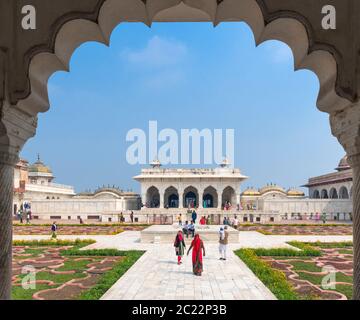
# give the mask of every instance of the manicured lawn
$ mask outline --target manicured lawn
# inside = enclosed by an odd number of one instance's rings
[[[12,298],[17,299],[98,299],[132,266],[143,253],[142,251],[121,251],[112,249],[106,250],[78,250],[94,241],[59,241],[23,241],[15,243],[13,257],[13,271],[15,278],[13,281]],[[28,279],[28,273],[23,273],[23,267],[27,265],[34,265],[35,269],[35,289],[26,289],[21,286],[22,281]]]
[[[332,243],[313,243],[292,242],[288,243],[301,250],[278,248],[280,249],[241,249],[235,252],[247,265],[254,273],[274,294],[279,300],[310,299],[342,299],[344,294],[348,299],[352,299],[352,286],[353,278],[351,274],[352,266],[352,262],[349,256],[341,256],[342,253],[352,254],[352,243],[348,242]],[[334,289],[322,287],[324,277],[329,274],[324,273],[323,267],[326,266],[336,266]]]

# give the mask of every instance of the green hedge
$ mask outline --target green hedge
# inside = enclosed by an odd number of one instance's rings
[[[235,252],[244,262],[252,271],[269,289],[279,300],[295,300],[300,299],[296,293],[293,288],[287,280],[285,274],[278,270],[273,269],[267,262],[261,260],[257,255],[253,249],[241,249]]]
[[[30,241],[26,240],[17,240],[13,241],[13,245],[24,246],[24,245],[31,246],[74,246],[73,248],[61,251],[61,255],[74,256],[80,256],[84,257],[89,256],[121,256],[125,257],[115,264],[112,269],[103,274],[96,285],[90,289],[83,292],[77,299],[86,300],[95,300],[100,299],[103,294],[137,261],[145,251],[137,251],[133,250],[127,251],[122,251],[114,249],[104,249],[84,250],[80,250],[80,248],[96,242],[93,240],[83,240],[77,239],[73,241],[67,240],[34,240]]]
[[[332,227],[343,226],[347,226],[351,227],[352,225],[353,224],[338,223],[340,224],[331,223],[327,223],[325,224],[321,222],[318,223],[320,224],[307,224],[303,223],[295,224],[296,223],[288,224],[264,224],[256,223],[258,224],[252,223],[240,223],[240,226],[246,227],[255,226],[264,226],[268,227],[285,226],[289,226],[293,227],[297,226],[304,227],[310,226],[311,227]]]
[[[273,293],[279,300],[293,300],[300,299],[299,295],[295,292],[293,287],[286,278],[286,275],[282,271],[272,268],[268,262],[261,260],[260,256],[292,257],[321,256],[321,251],[313,247],[313,244],[294,241],[293,242],[289,242],[289,244],[301,250],[297,250],[288,248],[280,248],[266,249],[262,248],[252,249],[241,249],[235,252],[255,274]]]
[[[352,241],[332,242],[318,242],[320,241],[314,242],[304,242],[290,241],[292,242],[288,242],[288,244],[292,245],[301,249],[305,246],[310,247],[317,246],[315,247],[326,248],[342,248],[353,247],[353,243]]]
[[[254,249],[255,254],[259,256],[290,256],[292,257],[297,256],[301,257],[308,256],[320,256],[321,252],[318,250],[309,247],[303,250],[296,250],[288,248],[283,248],[265,249],[261,248],[257,249]]]
[[[129,223],[112,223],[114,224],[108,223],[104,223],[84,224],[79,224],[81,223],[76,224],[72,223],[73,224],[69,224],[63,223],[65,224],[58,223],[57,226],[59,227],[64,226],[79,227],[83,226],[87,227],[91,226],[108,227],[120,227],[139,226],[143,227],[141,226],[147,227],[145,226],[150,226],[153,224],[149,224]],[[43,224],[21,224],[17,222],[13,223],[13,226],[32,227],[37,226],[46,227],[50,227],[52,224],[47,223]]]
[[[70,256],[123,256],[127,255],[128,252],[134,252],[132,251],[122,251],[115,249],[98,249],[80,250],[76,247],[73,248],[61,251],[62,256],[63,255]]]
[[[76,246],[76,247],[89,245],[94,243],[97,241],[90,239],[86,239],[64,240],[56,239],[52,240],[48,239],[44,239],[42,240],[13,240],[13,245],[16,246]]]
[[[120,261],[109,271],[102,275],[99,281],[95,286],[88,290],[82,293],[78,298],[80,300],[98,300],[104,295],[107,290],[111,288],[116,281],[142,256],[144,251],[129,251],[121,253],[126,257]]]

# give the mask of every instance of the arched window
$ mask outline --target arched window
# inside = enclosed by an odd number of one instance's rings
[[[342,186],[339,191],[339,195],[340,199],[349,199],[349,195],[348,190],[345,186]]]
[[[178,192],[176,188],[172,186],[169,186],[165,191],[164,196],[165,206],[167,206],[170,208],[178,208],[179,206],[179,197]]]
[[[218,196],[217,191],[214,187],[210,186],[209,186],[204,190],[203,195],[203,207],[206,208],[216,208],[218,205]]]
[[[326,189],[323,189],[321,192],[321,198],[324,199],[328,199],[329,197],[328,198],[328,193]]]
[[[146,206],[150,208],[156,208],[160,206],[160,196],[159,191],[156,187],[152,186],[147,190],[146,197]]]
[[[313,194],[313,198],[315,199],[319,199],[320,198],[320,194],[319,190],[315,189],[317,190],[314,190]]]
[[[331,188],[330,193],[330,198],[333,199],[338,199],[338,194],[336,189],[335,188]]]
[[[194,208],[198,206],[198,201],[199,197],[198,195],[198,191],[195,187],[191,186],[185,188],[184,193],[184,199],[183,197],[184,202],[183,204],[184,208]]]
[[[229,207],[229,208],[237,206],[236,205],[236,196],[235,191],[232,187],[228,186],[223,190],[222,197],[222,206],[225,207]]]

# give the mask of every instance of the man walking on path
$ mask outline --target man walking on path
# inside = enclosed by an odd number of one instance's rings
[[[220,256],[220,260],[226,260],[226,253],[228,242],[228,238],[229,234],[227,230],[228,228],[226,224],[223,229],[221,226],[220,230],[219,249]]]

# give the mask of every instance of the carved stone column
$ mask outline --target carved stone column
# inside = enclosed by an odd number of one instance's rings
[[[217,191],[217,195],[218,199],[217,209],[221,210],[222,208],[222,198],[223,188],[219,188]]]
[[[198,207],[199,209],[203,209],[203,203],[204,189],[200,189],[199,187],[198,192]]]
[[[164,209],[164,198],[165,190],[161,189],[160,191],[159,189],[159,198],[160,202],[159,207],[160,209]]]
[[[184,208],[183,203],[183,191],[178,191],[178,198],[179,200],[178,199],[179,206],[178,204],[179,209],[183,209]]]
[[[17,156],[12,155],[8,153],[2,152],[0,154],[0,249],[0,300],[7,300],[11,298],[11,288],[12,266],[12,220],[13,216],[12,212],[13,200],[13,188],[14,166],[17,160]]]
[[[349,157],[349,161],[352,167],[353,171],[353,195],[352,199],[353,203],[353,210],[352,214],[353,218],[353,254],[353,299],[360,300],[360,154]]]
[[[37,123],[37,118],[18,110],[7,102],[0,101],[0,299],[11,299],[11,293],[12,259],[12,226],[13,210],[14,166],[18,160],[18,154],[26,141],[35,134]]]

